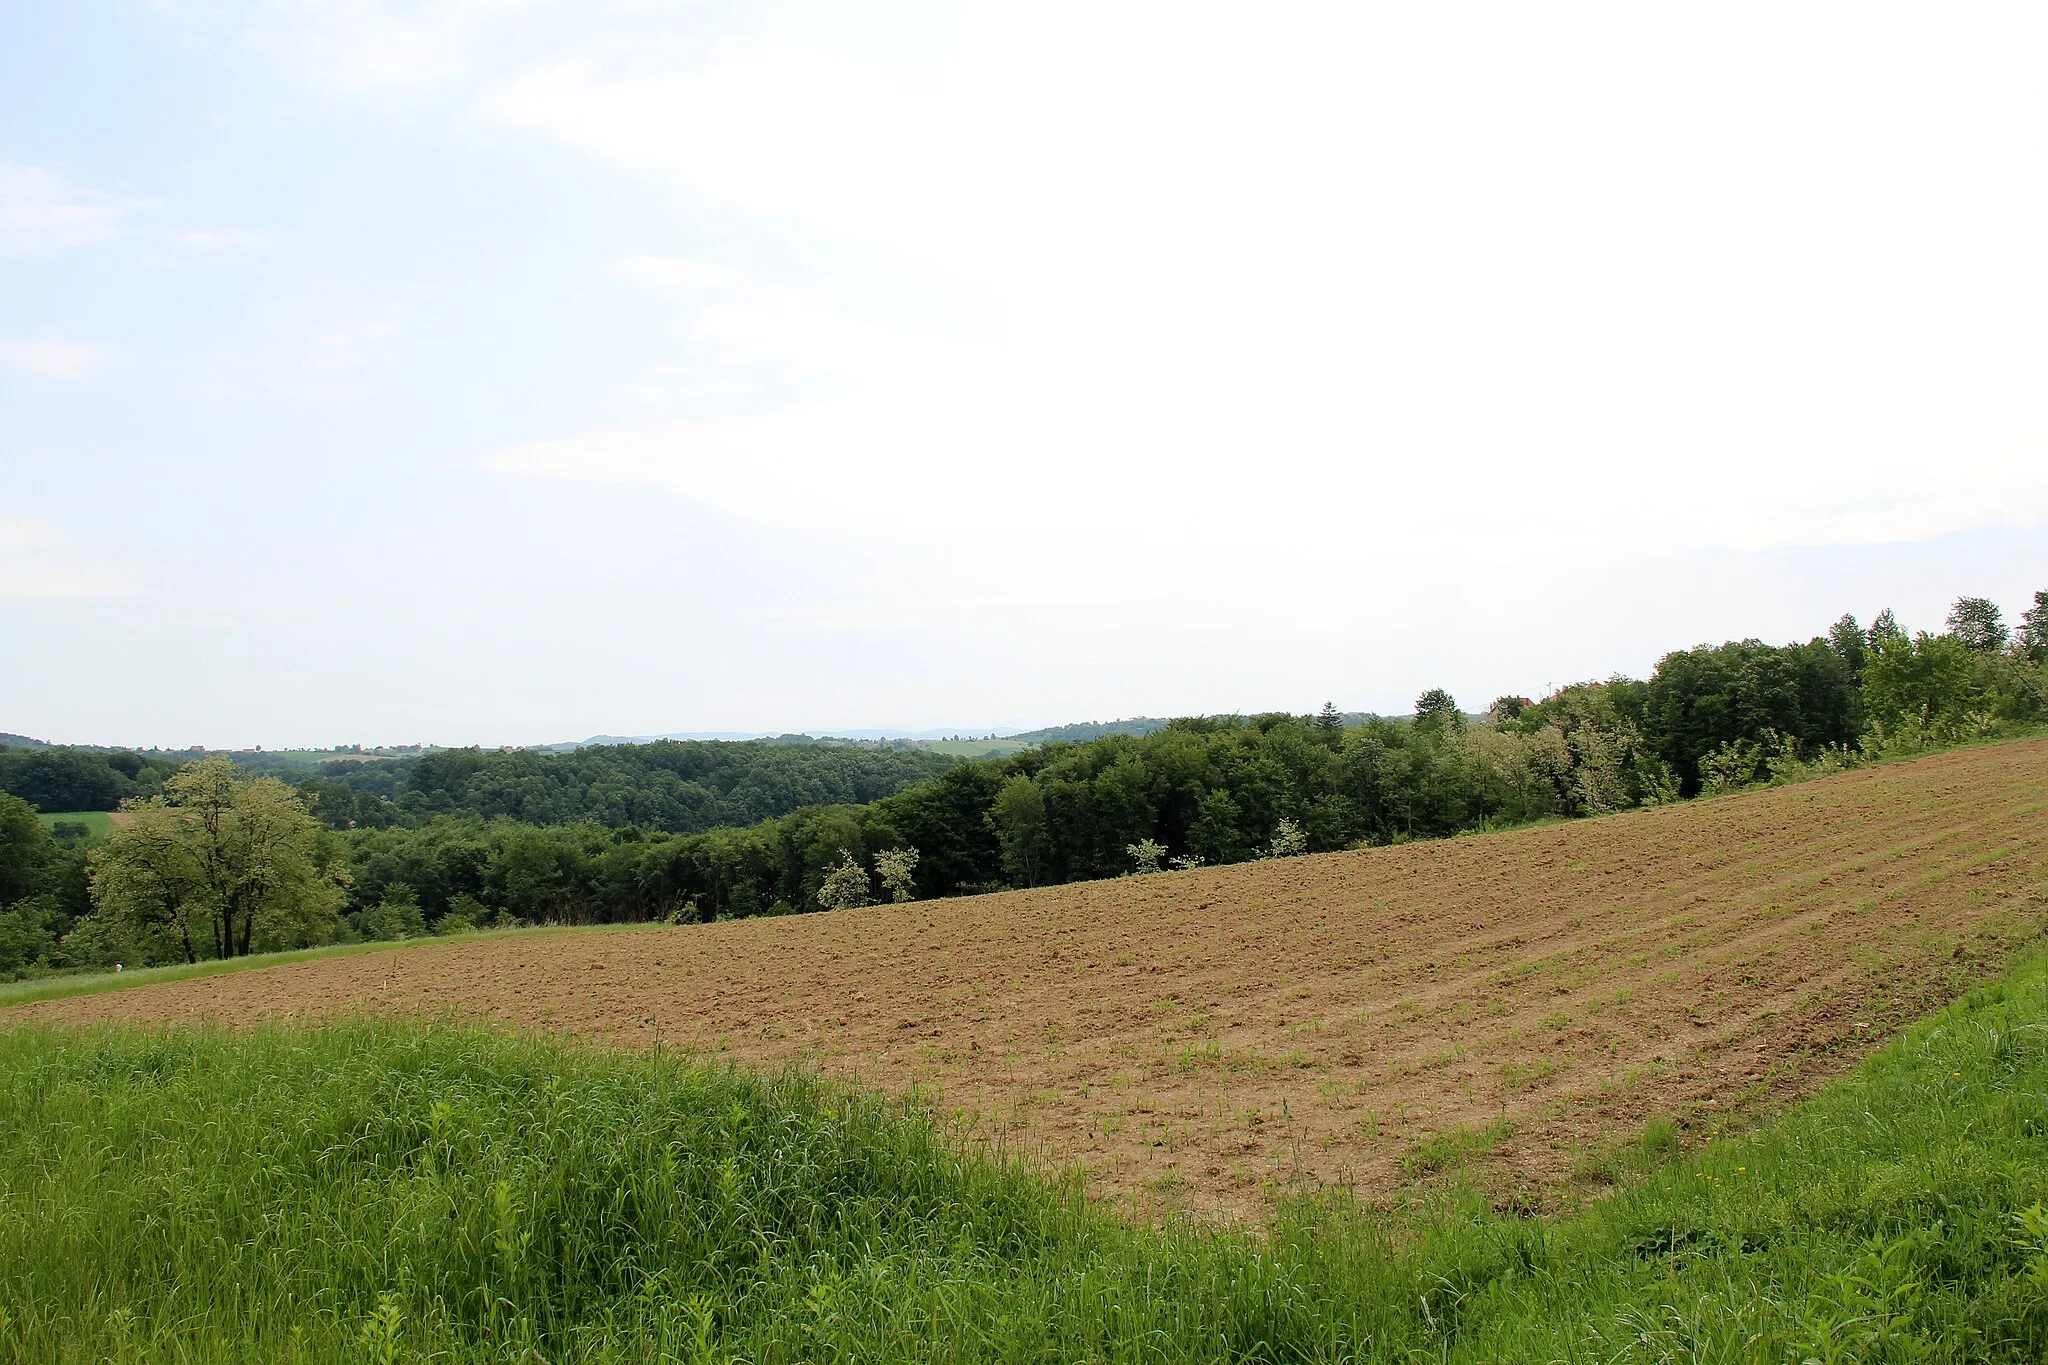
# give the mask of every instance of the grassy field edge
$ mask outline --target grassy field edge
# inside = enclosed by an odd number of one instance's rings
[[[1262,1231],[1124,1226],[1062,1185],[959,1151],[929,1116],[803,1078],[608,1054],[486,1031],[364,1022],[316,1030],[0,1029],[0,1355],[20,1359],[815,1360],[2036,1360],[2048,1341],[2048,961],[2035,953],[1905,1033],[1851,1074],[1748,1137],[1708,1133],[1682,1156],[1654,1124],[1613,1197],[1561,1218],[1519,1217],[1453,1185],[1421,1189],[1389,1208],[1361,1208],[1335,1195],[1294,1200]]]
[[[160,983],[223,975],[323,959],[441,945],[537,935],[591,932],[627,932],[662,927],[651,923],[583,926],[548,925],[520,928],[477,931],[465,934],[328,945],[266,954],[110,972],[94,972],[28,978],[20,981],[0,983],[0,1011],[14,1005],[104,993]]]

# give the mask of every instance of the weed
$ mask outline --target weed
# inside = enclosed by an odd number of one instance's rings
[[[1464,1163],[1474,1156],[1484,1152],[1514,1132],[1514,1124],[1504,1119],[1483,1130],[1458,1127],[1416,1145],[1402,1160],[1403,1169],[1417,1175],[1435,1174]]]

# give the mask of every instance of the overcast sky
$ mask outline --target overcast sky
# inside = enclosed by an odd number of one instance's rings
[[[1436,684],[1468,705],[1625,671],[1698,641],[1808,638],[1845,610],[1934,629],[1955,595],[1988,594],[2017,615],[2048,567],[2048,6],[1824,5],[795,4],[576,0],[0,0],[0,728],[60,741],[152,744],[519,743],[666,730],[1022,726],[1125,715],[1316,707],[1396,711]]]

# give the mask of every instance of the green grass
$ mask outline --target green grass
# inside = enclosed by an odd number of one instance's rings
[[[804,1080],[616,1056],[478,1031],[376,1024],[246,1033],[0,1030],[0,1360],[1095,1361],[2038,1361],[2048,1341],[2048,966],[2037,960],[1959,1002],[1769,1129],[1674,1157],[1676,1130],[1655,1125],[1614,1197],[1554,1221],[1498,1214],[1469,1194],[1418,1195],[1390,1211],[1301,1202],[1257,1234],[1131,1227],[1019,1169],[960,1155],[924,1117]]]
[[[963,758],[1004,757],[1028,750],[1033,746],[1027,741],[999,738],[918,742],[918,750]]]
[[[162,982],[226,974],[315,959],[401,949],[430,943],[469,942],[518,935],[576,932],[633,932],[653,927],[645,924],[583,927],[551,926],[484,931],[455,937],[430,936],[401,941],[377,941],[326,946],[202,962],[133,969],[120,972],[101,971],[34,978],[0,985],[0,1009],[13,1005],[130,988]]]
[[[329,946],[286,952],[137,969],[53,976],[0,984],[0,1008],[37,1001],[92,994],[169,981],[226,974],[304,960],[394,949],[409,945],[403,942],[377,942]],[[415,939],[410,944],[435,941],[431,939]]]
[[[83,811],[63,813],[39,813],[39,817],[47,828],[61,822],[83,824],[87,827],[90,840],[104,839],[114,827],[108,811]]]

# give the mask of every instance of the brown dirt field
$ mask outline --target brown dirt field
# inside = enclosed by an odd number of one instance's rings
[[[370,1012],[497,1022],[629,1047],[684,1046],[749,1064],[800,1062],[895,1094],[918,1093],[1010,1150],[1088,1172],[1091,1189],[1147,1208],[1255,1215],[1277,1189],[1328,1181],[1383,1197],[1462,1145],[1484,1149],[1470,1169],[1500,1197],[1548,1202],[1657,1116],[1710,1125],[1763,1112],[1846,1068],[1897,1025],[1999,966],[2048,921],[2048,740],[1983,747],[1781,789],[1480,837],[910,905],[714,925],[454,941],[14,1007],[7,1020],[243,1021]]]

